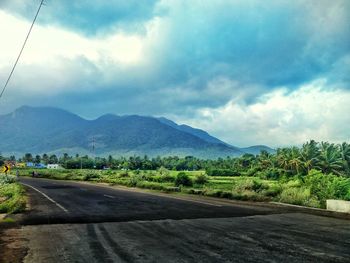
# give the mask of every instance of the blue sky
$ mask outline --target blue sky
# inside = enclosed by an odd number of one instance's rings
[[[88,118],[94,118],[105,113],[165,116],[181,123],[185,123],[204,129],[230,143],[240,146],[256,144],[267,144],[273,146],[300,144],[309,139],[336,141],[349,141],[350,137],[350,29],[350,1],[344,0],[303,0],[289,1],[227,0],[199,1],[173,0],[89,1],[47,0],[19,65],[1,104],[0,113],[7,113],[22,105],[61,107]],[[0,56],[0,82],[4,82],[19,49],[40,0],[2,0],[0,4],[0,19],[1,47]]]

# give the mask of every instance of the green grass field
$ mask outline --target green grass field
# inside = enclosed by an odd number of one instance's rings
[[[274,192],[270,190],[278,183],[275,181],[262,180],[256,177],[247,177],[245,176],[233,177],[205,176],[205,171],[185,171],[185,174],[190,178],[191,184],[187,185],[176,185],[175,181],[179,172],[177,171],[166,171],[162,173],[161,171],[143,171],[99,170],[71,170],[65,169],[59,170],[37,169],[36,171],[39,177],[63,180],[68,180],[87,181],[108,183],[114,185],[120,185],[157,190],[168,192],[178,192],[228,198],[234,199],[264,201],[272,200],[274,196]],[[33,169],[19,169],[20,176],[31,176]],[[196,180],[201,176],[205,178],[203,182]],[[270,189],[269,194],[266,190]],[[275,192],[276,196],[279,193]]]
[[[312,171],[307,177],[303,178],[297,176],[275,180],[267,180],[252,176],[207,176],[204,171],[189,171],[181,172],[162,169],[155,171],[135,170],[137,171],[115,170],[73,170],[65,169],[59,170],[37,169],[38,176],[44,178],[48,178],[60,180],[70,180],[100,182],[107,183],[113,185],[119,185],[157,190],[167,192],[178,192],[231,199],[257,201],[278,201],[287,203],[320,208],[325,208],[326,199],[335,199],[350,200],[350,179],[328,175],[327,177],[317,171]],[[33,169],[20,169],[18,173],[22,176],[31,176]]]

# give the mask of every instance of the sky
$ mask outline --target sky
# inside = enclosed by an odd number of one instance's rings
[[[301,144],[308,140],[339,142],[350,141],[350,0],[271,0],[267,1],[255,0],[102,0],[90,1],[46,0],[22,57],[0,104],[0,114],[8,113],[23,105],[59,107],[73,112],[83,117],[92,119],[104,114],[161,116],[202,129],[227,142],[237,146],[246,146],[260,144],[276,147]],[[40,2],[39,0],[0,0],[0,86],[4,85]]]

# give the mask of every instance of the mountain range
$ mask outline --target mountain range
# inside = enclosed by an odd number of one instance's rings
[[[1,154],[20,156],[27,152],[35,154],[61,154],[65,153],[72,154],[87,154],[101,156],[113,155],[120,156],[146,155],[151,156],[172,156],[176,155],[181,157],[189,155],[208,159],[231,156],[239,156],[245,153],[258,154],[262,149],[272,153],[272,148],[263,145],[241,148],[230,145],[212,136],[200,129],[193,128],[187,125],[179,125],[172,121],[163,117],[159,118],[134,115],[122,116],[107,114],[93,120],[87,120],[67,111],[61,109],[48,107],[36,107],[22,106],[13,112],[5,115],[0,115],[0,150]]]

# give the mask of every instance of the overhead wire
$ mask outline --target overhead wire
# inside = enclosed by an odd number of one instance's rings
[[[41,0],[40,4],[37,11],[33,21],[27,34],[24,42],[21,49],[19,54],[13,66],[11,71],[3,88],[0,94],[0,99],[2,98],[5,91],[9,83],[16,68],[24,49],[26,45],[33,28],[35,23],[37,19],[41,9],[44,4],[44,1],[46,0]]]

